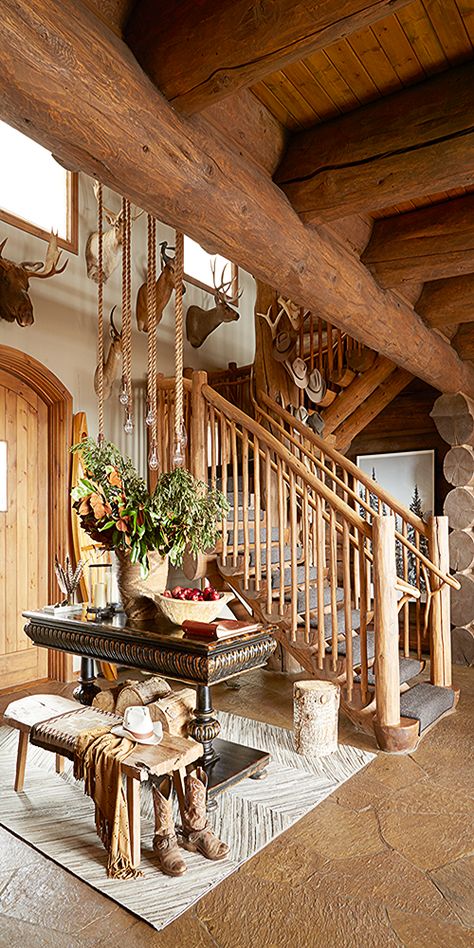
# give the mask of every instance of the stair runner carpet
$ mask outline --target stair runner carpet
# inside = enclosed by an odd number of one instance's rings
[[[453,707],[454,703],[454,691],[450,688],[439,687],[423,681],[400,695],[400,714],[405,717],[417,719],[420,725],[420,733],[437,720],[440,716]]]
[[[67,761],[64,775],[54,773],[55,755],[34,746],[29,747],[24,793],[16,794],[13,789],[18,732],[6,727],[0,728],[0,824],[66,869],[159,930],[164,928],[320,803],[343,783],[374,759],[375,755],[348,745],[340,745],[335,753],[321,760],[304,758],[294,752],[292,731],[229,714],[218,713],[225,739],[267,750],[272,756],[266,781],[245,780],[218,797],[218,810],[209,815],[217,834],[231,845],[229,857],[221,862],[211,862],[199,855],[181,850],[188,870],[182,878],[165,877],[156,867],[152,850],[153,824],[150,819],[152,808],[151,796],[142,791],[142,878],[129,881],[106,878],[106,854],[95,833],[93,805],[71,774],[72,763]]]

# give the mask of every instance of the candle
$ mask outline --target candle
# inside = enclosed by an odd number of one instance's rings
[[[102,608],[106,607],[107,603],[106,596],[105,583],[97,582],[94,587],[94,606],[97,608]]]

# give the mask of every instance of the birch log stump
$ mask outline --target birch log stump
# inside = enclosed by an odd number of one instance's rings
[[[333,753],[337,750],[338,728],[338,714],[340,698],[340,690],[338,686],[328,681],[309,680],[294,682],[294,735],[295,749],[299,754],[312,757],[322,757]]]

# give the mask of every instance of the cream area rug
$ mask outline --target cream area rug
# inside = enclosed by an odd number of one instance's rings
[[[142,878],[130,881],[106,879],[106,855],[95,833],[92,801],[83,794],[83,785],[74,781],[68,760],[64,775],[55,774],[55,755],[33,746],[29,746],[24,793],[16,794],[13,789],[18,732],[6,727],[0,728],[0,824],[30,844],[42,853],[159,930],[165,927],[253,856],[315,807],[338,787],[367,765],[376,756],[348,745],[340,745],[336,753],[320,760],[312,760],[298,755],[294,750],[292,732],[231,714],[219,713],[223,738],[270,752],[272,758],[267,779],[259,781],[246,779],[218,797],[218,809],[209,816],[217,834],[231,846],[229,857],[221,862],[210,862],[199,855],[181,851],[189,869],[182,878],[165,877],[154,865],[152,846],[151,794],[143,792],[142,829]]]

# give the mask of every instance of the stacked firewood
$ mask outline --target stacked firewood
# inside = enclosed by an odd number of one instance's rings
[[[196,699],[195,691],[191,688],[186,688],[173,692],[168,683],[162,678],[155,676],[144,680],[128,680],[113,688],[104,690],[98,693],[94,699],[93,705],[101,709],[113,712],[119,715],[123,715],[125,708],[130,706],[147,705],[153,722],[160,721],[164,731],[176,736],[188,737],[188,724],[193,716],[193,711]]]
[[[442,438],[452,446],[444,460],[444,476],[453,487],[445,499],[444,512],[448,517],[451,530],[449,538],[450,554],[450,564],[460,584],[460,590],[451,590],[451,618],[455,627],[452,631],[452,660],[459,664],[474,665],[474,401],[462,394],[448,395],[438,397],[431,414]]]

